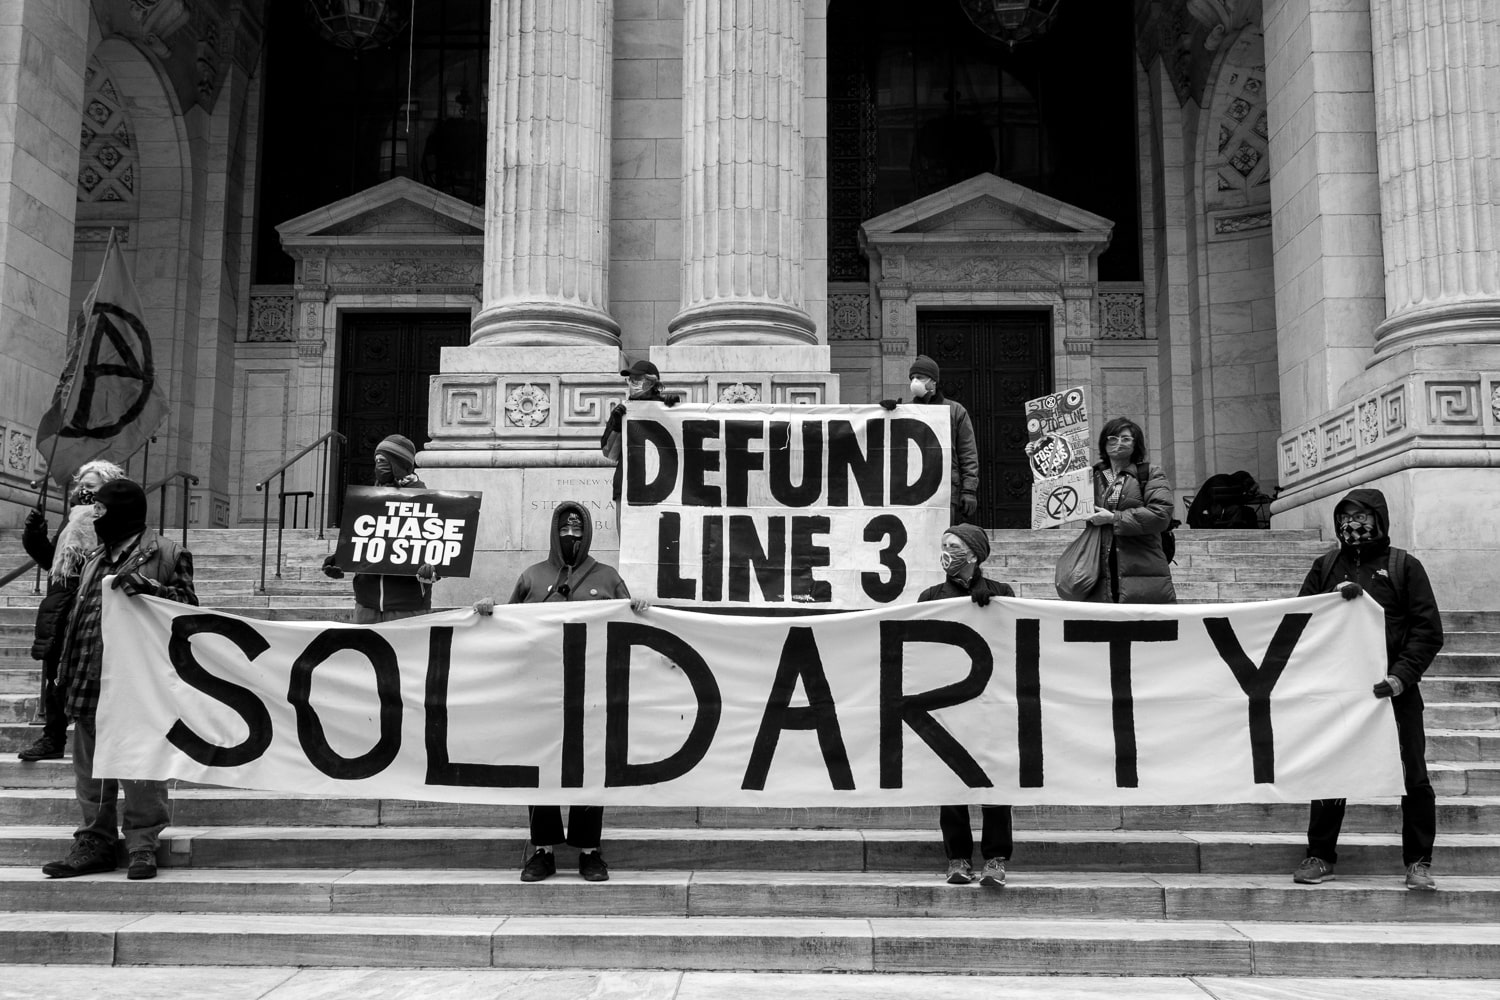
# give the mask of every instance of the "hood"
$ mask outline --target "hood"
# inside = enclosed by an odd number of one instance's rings
[[[583,534],[574,564],[575,568],[582,565],[588,557],[591,546],[593,517],[581,503],[569,500],[561,502],[554,510],[550,528],[549,562],[558,569],[562,569],[564,565],[560,552],[558,534],[562,519],[570,512],[578,513],[582,522]]]
[[[1383,493],[1377,489],[1364,488],[1351,491],[1335,506],[1333,514],[1335,530],[1337,532],[1337,518],[1341,510],[1351,506],[1361,507],[1373,514],[1382,536],[1389,539],[1390,531],[1388,505]]]

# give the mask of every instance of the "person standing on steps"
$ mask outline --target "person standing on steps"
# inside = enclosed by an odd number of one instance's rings
[[[941,806],[939,817],[947,863],[946,882],[957,885],[969,884],[977,878],[982,886],[998,889],[1006,884],[1006,865],[1013,852],[1012,814],[1010,805],[985,805],[981,806],[982,828],[980,847],[984,865],[977,877],[972,866],[973,836],[968,805]],[[993,597],[1015,597],[1014,591],[1008,583],[991,580],[983,575],[982,566],[990,553],[990,545],[985,530],[971,524],[954,524],[942,535],[940,558],[945,574],[944,582],[924,590],[918,597],[918,603],[951,598],[967,597],[981,607],[987,607]]]
[[[588,555],[592,539],[592,519],[582,504],[571,500],[560,503],[552,514],[549,558],[522,570],[509,599],[510,604],[597,600],[630,599],[628,588],[615,569]],[[533,848],[520,873],[521,882],[541,881],[556,873],[555,847],[562,842],[579,849],[579,875],[587,881],[600,882],[609,880],[608,867],[601,855],[603,806],[575,805],[570,808],[565,832],[560,807],[554,805],[529,807],[530,842]],[[493,614],[495,600],[485,599],[473,605],[481,615]],[[632,606],[638,613],[647,609],[646,602],[632,600]]]
[[[1170,528],[1174,502],[1170,486],[1162,470],[1148,464],[1144,433],[1137,423],[1119,416],[1106,423],[1097,440],[1101,459],[1093,466],[1094,511],[1086,520],[1109,530],[1103,546],[1099,582],[1085,599],[1091,603],[1176,603],[1176,593],[1162,539]]]
[[[1401,800],[1402,854],[1407,890],[1430,891],[1436,887],[1430,871],[1436,828],[1435,794],[1425,764],[1424,702],[1418,686],[1423,675],[1445,643],[1440,614],[1425,568],[1415,556],[1390,544],[1388,507],[1383,493],[1375,489],[1355,489],[1338,502],[1333,512],[1339,547],[1316,558],[1298,596],[1338,592],[1348,601],[1368,593],[1384,610],[1386,645],[1386,676],[1372,687],[1373,697],[1390,699],[1394,714],[1406,792]],[[1346,805],[1345,799],[1313,800],[1309,818],[1307,855],[1292,875],[1295,883],[1315,885],[1334,878],[1338,841]]]
[[[373,624],[426,614],[431,611],[432,587],[438,578],[432,565],[423,563],[416,576],[364,573],[356,573],[352,580],[356,605],[355,624]],[[400,434],[393,434],[380,441],[375,450],[375,486],[422,490],[426,485],[414,474],[415,448],[411,440]],[[325,575],[336,579],[344,577],[344,570],[337,565],[336,554],[329,554],[321,567]]]
[[[166,781],[101,779],[94,777],[95,721],[101,695],[103,658],[102,591],[105,576],[113,575],[112,587],[131,597],[143,594],[197,606],[191,552],[146,526],[147,498],[141,485],[123,477],[100,485],[96,493],[97,515],[92,525],[100,544],[82,568],[76,598],[63,630],[57,683],[64,689],[66,711],[74,723],[75,745],[73,755],[75,790],[83,818],[68,858],[43,865],[43,874],[55,879],[116,870],[116,839],[122,831],[129,860],[128,879],[139,880],[154,878],[160,832],[169,822],[168,791]],[[117,800],[123,787],[124,807],[117,820]]]
[[[919,354],[910,367],[909,375],[914,404],[945,405],[950,414],[952,458],[951,471],[952,523],[972,523],[977,513],[977,493],[979,477],[979,462],[975,435],[971,418],[963,405],[945,397],[939,387],[940,369],[934,359]],[[894,410],[899,400],[887,399],[879,402],[886,410]]]
[[[661,390],[661,375],[655,363],[641,359],[619,374],[627,380],[627,401],[615,404],[606,421],[600,444],[601,451],[615,466],[612,488],[612,496],[616,506],[616,525],[618,529],[618,509],[622,494],[623,423],[627,409],[627,402],[660,402],[670,408],[679,402],[678,396],[665,394]]]
[[[58,661],[62,651],[61,635],[78,588],[81,572],[90,553],[99,545],[93,526],[97,513],[95,492],[107,482],[125,478],[124,469],[112,462],[100,459],[85,463],[75,472],[67,500],[68,508],[63,523],[52,540],[47,537],[45,516],[39,509],[29,513],[21,538],[26,554],[39,566],[48,570],[47,592],[37,610],[32,657],[42,662],[42,712],[45,724],[41,736],[16,754],[21,761],[60,759],[64,754],[68,721],[64,703],[64,693],[57,681]]]

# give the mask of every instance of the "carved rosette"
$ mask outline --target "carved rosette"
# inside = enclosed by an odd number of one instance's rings
[[[747,384],[742,381],[728,385],[722,386],[719,393],[718,401],[722,403],[754,403],[760,401],[760,387]]]
[[[507,397],[506,408],[507,418],[512,425],[523,428],[532,428],[546,422],[551,409],[551,400],[545,389],[529,382],[513,388]]]

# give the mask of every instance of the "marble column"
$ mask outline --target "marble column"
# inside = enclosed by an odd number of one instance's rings
[[[1491,0],[1371,0],[1372,44],[1377,121],[1387,318],[1377,329],[1377,358],[1413,347],[1448,344],[1500,344],[1500,105],[1500,8]]]
[[[814,344],[817,335],[803,302],[803,218],[805,213],[803,3],[798,0],[686,0],[684,11],[683,122],[683,260],[680,311],[668,325],[668,343],[675,346]]]
[[[612,0],[492,0],[492,68],[490,76],[487,196],[482,309],[473,323],[472,342],[475,346],[520,346],[599,345],[618,348],[620,330],[607,311],[610,199]]]
[[[86,0],[18,0],[0,5],[0,121],[0,263],[0,400],[0,496],[25,502],[28,494],[17,491],[39,474],[46,457],[35,454],[35,423],[50,401],[64,359],[66,339],[71,326],[70,304],[89,9]],[[24,507],[9,503],[0,514],[2,525],[24,514]]]

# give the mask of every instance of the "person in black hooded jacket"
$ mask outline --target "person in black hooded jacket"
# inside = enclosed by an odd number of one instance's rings
[[[1381,491],[1356,488],[1335,505],[1334,516],[1339,546],[1315,559],[1298,596],[1337,592],[1351,600],[1366,592],[1384,609],[1388,675],[1373,686],[1373,697],[1390,698],[1395,717],[1406,792],[1402,799],[1402,852],[1408,890],[1433,890],[1430,870],[1436,823],[1435,797],[1425,764],[1424,704],[1418,682],[1445,642],[1439,610],[1425,569],[1415,556],[1390,546],[1388,505]],[[1307,856],[1292,875],[1296,883],[1317,884],[1333,878],[1337,842],[1345,810],[1344,799],[1314,800],[1309,819]]]
[[[630,592],[614,567],[599,562],[589,554],[592,537],[592,519],[584,505],[574,501],[563,501],[554,509],[551,525],[549,558],[522,570],[508,601],[512,604],[594,600],[630,599]],[[555,846],[562,842],[579,849],[579,874],[587,881],[608,881],[608,868],[600,852],[603,806],[575,805],[570,807],[565,834],[560,807],[554,805],[529,807],[530,840],[534,849],[522,868],[521,880],[527,882],[541,881],[556,873]],[[480,614],[492,614],[495,602],[486,598],[473,605]],[[645,602],[631,601],[637,612],[646,608]]]

